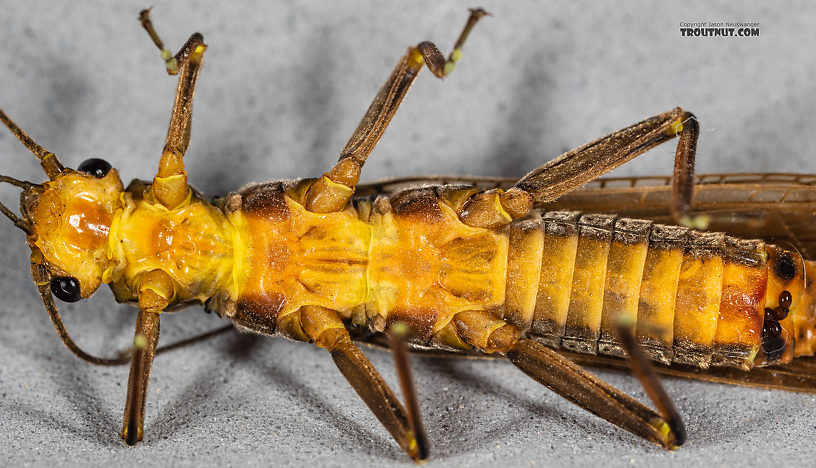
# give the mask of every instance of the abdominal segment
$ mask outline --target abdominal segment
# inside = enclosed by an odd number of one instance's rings
[[[298,201],[298,190],[279,183],[250,187],[226,203],[225,210],[236,232],[236,271],[233,291],[223,291],[210,307],[244,327],[260,333],[282,333],[295,339],[306,339],[297,329],[297,312],[302,306],[317,305],[335,310],[348,326],[362,326],[379,333],[396,323],[407,325],[412,343],[450,349],[469,349],[462,339],[456,314],[489,314],[485,326],[492,329],[510,324],[523,335],[552,347],[583,353],[623,357],[624,353],[615,331],[618,326],[631,327],[649,357],[665,364],[748,368],[788,362],[795,356],[812,354],[816,340],[814,265],[799,255],[762,242],[608,215],[536,211],[499,229],[472,228],[459,221],[455,206],[439,188],[427,187],[356,201],[343,212],[322,214],[307,212]]]
[[[614,330],[618,324],[632,328],[645,351],[653,360],[666,364],[678,363],[701,367],[726,366],[746,369],[788,362],[795,356],[813,354],[815,288],[810,277],[815,263],[806,261],[799,255],[759,241],[738,239],[719,233],[708,233],[608,215],[584,215],[572,212],[544,212],[542,226],[544,253],[541,262],[535,313],[529,322],[515,324],[528,330],[528,335],[550,346],[581,353],[625,356]],[[787,308],[780,306],[780,297],[785,291],[791,295],[791,303]]]

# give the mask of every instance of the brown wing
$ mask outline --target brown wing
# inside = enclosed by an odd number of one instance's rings
[[[377,195],[389,195],[399,191],[411,188],[433,185],[471,185],[488,189],[497,188],[507,189],[511,187],[516,183],[517,179],[499,177],[479,176],[443,176],[422,176],[393,178],[385,179],[369,183],[356,185],[355,193],[355,197],[367,197]]]
[[[751,387],[782,390],[795,392],[816,394],[816,357],[803,357],[781,366],[755,368],[749,371],[745,371],[734,368],[717,367],[706,369],[690,366],[673,364],[669,366],[653,363],[659,374],[675,377],[687,378],[704,381]],[[629,372],[630,368],[627,361],[620,358],[573,353],[562,350],[556,351],[581,366]],[[449,357],[479,359],[502,359],[504,356],[462,351],[451,351],[414,345],[409,345],[411,353],[437,357]],[[359,328],[350,332],[354,340],[359,344],[388,351],[388,342],[386,337],[380,334],[374,335],[365,334]]]
[[[805,393],[816,394],[816,357],[800,357],[785,365],[768,367],[758,367],[746,372],[735,368],[717,367],[706,369],[691,366],[674,364],[667,366],[654,363],[656,370],[663,375],[751,387],[774,389]],[[612,357],[587,355],[564,352],[559,350],[559,352],[578,364],[584,366],[625,371],[630,369],[626,360]]]
[[[816,259],[816,175],[780,174],[722,174],[697,176],[692,213],[709,217],[710,223],[707,230],[725,232],[730,235],[743,238],[759,238],[786,248],[793,246],[807,259]],[[546,205],[544,209],[569,209],[590,212],[613,212],[624,216],[651,219],[661,223],[672,224],[669,211],[671,200],[671,177],[599,179],[578,190],[565,195],[554,202]]]
[[[807,259],[816,259],[816,175],[771,173],[773,174],[724,174],[696,175],[695,192],[692,214],[710,217],[709,230],[725,232],[730,235],[743,238],[758,238],[785,247],[794,247]],[[598,179],[541,207],[547,210],[575,210],[585,212],[616,213],[623,216],[649,219],[666,224],[673,224],[670,212],[671,195],[671,176],[627,178],[604,178]],[[453,184],[465,184],[488,188],[509,188],[515,183],[514,179],[486,177],[431,176],[393,179],[358,186],[357,195],[364,196],[393,193],[403,189],[424,185]]]

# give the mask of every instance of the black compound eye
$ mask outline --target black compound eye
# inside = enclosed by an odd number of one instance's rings
[[[102,178],[106,176],[112,167],[107,161],[99,158],[91,158],[82,162],[77,169],[79,172],[84,172],[97,178]]]
[[[80,284],[78,280],[72,277],[53,277],[50,282],[50,288],[53,294],[59,299],[64,302],[78,302],[81,298]]]

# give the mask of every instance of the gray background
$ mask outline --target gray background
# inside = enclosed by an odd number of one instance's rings
[[[701,119],[698,172],[816,171],[812,156],[816,13],[804,3],[710,4],[706,2],[577,2],[565,1],[482,1],[495,15],[476,27],[457,71],[442,83],[425,73],[418,81],[365,169],[365,180],[413,174],[474,174],[518,177],[571,147],[680,104]],[[24,237],[9,222],[0,220],[0,465],[241,465],[294,464],[383,466],[410,463],[342,379],[325,352],[304,344],[232,334],[158,358],[152,375],[144,443],[126,448],[118,438],[128,369],[90,367],[70,355],[59,342],[30,281]],[[169,47],[175,49],[196,29],[204,33],[209,48],[196,99],[193,141],[187,160],[191,182],[209,195],[221,194],[251,181],[316,175],[328,168],[405,47],[431,38],[447,53],[466,16],[465,5],[453,1],[252,3],[184,2],[155,2],[154,21]],[[669,454],[569,405],[504,362],[415,359],[416,379],[433,448],[431,466],[544,465],[606,466],[807,464],[816,454],[812,396],[669,379],[665,381],[689,427],[688,445]],[[103,157],[119,168],[124,178],[152,178],[161,149],[175,86],[136,19],[143,1],[82,3],[5,2],[0,7],[0,106],[34,137],[73,168],[87,157]],[[99,353],[111,353],[131,341],[135,310],[114,303],[105,289],[89,301],[63,307],[69,328],[82,346]],[[759,38],[681,38],[680,21],[757,21],[762,29]],[[0,131],[0,172],[31,180],[43,178],[35,161],[6,131]],[[163,343],[221,324],[193,309],[163,317]],[[618,174],[669,174],[674,149],[668,145],[619,170]],[[639,398],[644,394],[630,376],[600,371],[601,376]],[[389,355],[370,351],[374,364],[395,384]],[[16,191],[5,186],[0,200],[16,207]]]

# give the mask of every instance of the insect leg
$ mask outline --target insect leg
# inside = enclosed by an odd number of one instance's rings
[[[400,324],[393,324],[390,331],[391,346],[396,368],[407,410],[411,431],[415,435],[418,455],[417,459],[424,460],[430,456],[430,445],[422,422],[421,411],[410,365],[410,361],[404,335],[408,334],[408,327]]]
[[[143,439],[143,428],[148,381],[159,336],[160,314],[140,310],[137,320],[136,330],[134,338],[134,352],[131,359],[131,364],[128,382],[126,402],[123,418],[123,427],[121,436],[128,445],[134,445]]]
[[[686,429],[681,417],[669,396],[660,382],[654,367],[628,326],[618,323],[616,329],[622,345],[629,357],[629,362],[633,372],[641,383],[645,391],[669,426],[676,437],[675,445],[682,445],[686,438]]]
[[[528,375],[570,401],[602,418],[647,440],[668,449],[673,449],[683,444],[685,433],[677,434],[671,425],[662,416],[631,397],[601,380],[542,344],[522,338],[506,353],[511,362]]]
[[[422,460],[428,457],[427,444],[424,439],[424,433],[419,436],[412,430],[412,421],[418,420],[409,415],[396,396],[368,359],[351,340],[348,332],[336,312],[319,306],[305,306],[300,309],[300,324],[304,332],[315,344],[328,350],[339,370],[370,409],[401,447],[415,460]]]
[[[568,400],[604,419],[649,441],[670,449],[682,445],[684,434],[675,433],[672,426],[662,416],[621,391],[604,382],[542,344],[526,339],[521,339],[519,330],[483,310],[458,312],[451,321],[460,339],[484,352],[505,354],[511,362],[528,375]]]
[[[134,351],[131,362],[121,436],[128,445],[134,445],[142,440],[147,390],[153,359],[155,355],[159,337],[160,314],[167,306],[170,300],[175,294],[173,281],[167,274],[160,270],[154,270],[143,274],[137,279],[139,311],[134,338]]]
[[[203,42],[203,35],[194,32],[174,57],[164,48],[161,40],[154,30],[149,17],[149,10],[143,10],[140,15],[140,22],[161,51],[169,74],[179,74],[179,78],[168,131],[158,171],[153,181],[152,192],[156,200],[169,209],[176,208],[187,200],[190,194],[183,158],[189,146],[191,129],[193,97],[197,78],[203,63],[203,57],[207,47]]]
[[[473,27],[487,12],[481,9],[471,9],[471,14],[449,57],[445,59],[434,44],[426,41],[408,49],[376,96],[352,135],[341,152],[338,162],[309,188],[305,195],[303,203],[308,210],[315,212],[332,212],[342,210],[353,194],[363,165],[384,132],[409,89],[424,65],[438,78],[443,78],[452,72],[461,56],[461,48]]]
[[[475,187],[463,187],[455,186],[443,186],[438,189],[440,198],[444,200],[450,207],[454,209],[462,222],[468,226],[492,229],[509,224],[513,220],[526,216],[533,207],[533,199],[531,195],[523,190],[516,188],[511,188],[506,191],[499,189],[482,190]]]
[[[30,152],[36,156],[49,179],[53,180],[63,171],[64,167],[59,160],[56,155],[48,151],[42,147],[19,127],[14,121],[10,119],[4,111],[0,108],[0,120],[10,131]]]
[[[673,193],[672,212],[676,220],[689,213],[693,194],[693,178],[697,139],[699,134],[699,126],[694,115],[679,108],[660,114],[613,133],[566,153],[529,173],[516,183],[514,187],[528,192],[537,204],[548,202],[587,183],[616,168],[653,147],[679,135],[673,175]]]

